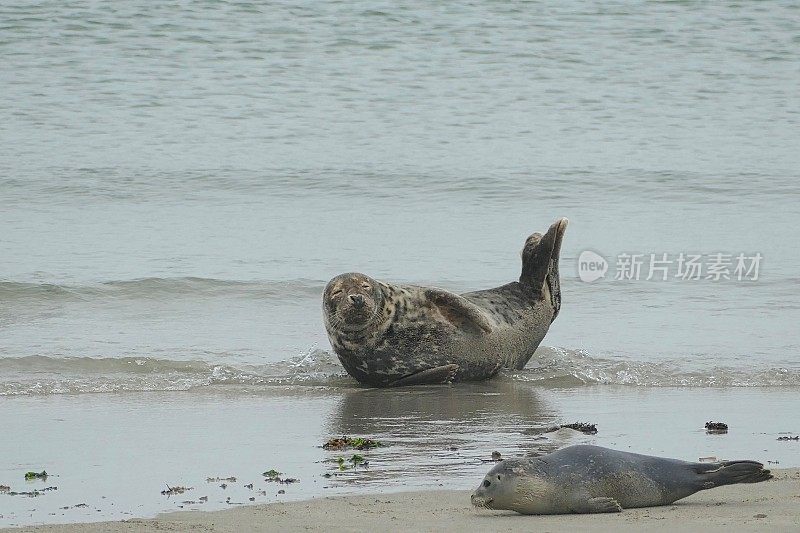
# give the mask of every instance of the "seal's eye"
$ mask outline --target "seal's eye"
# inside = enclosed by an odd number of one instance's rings
[[[371,288],[371,286],[369,284],[365,283],[361,285],[364,290],[370,290]]]
[[[492,483],[488,480],[484,480],[483,485],[485,487],[489,487],[491,484]]]

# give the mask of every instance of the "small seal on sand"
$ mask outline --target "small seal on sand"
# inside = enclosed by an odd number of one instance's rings
[[[763,468],[763,464],[754,461],[742,460],[711,463],[696,463],[618,451],[590,445],[568,447],[540,457],[505,460],[491,469],[471,498],[474,506],[498,510],[512,510],[522,514],[551,514],[620,512],[624,508],[631,508],[668,505],[701,490],[729,484],[762,482],[772,478],[770,471]]]
[[[502,367],[522,369],[541,342],[560,309],[561,299],[558,265],[561,243],[568,221],[564,217],[553,224],[545,234],[535,233],[527,239],[522,252],[522,270],[519,280],[499,287],[460,295],[439,288],[390,285],[359,273],[342,274],[330,280],[323,293],[323,309],[326,328],[332,346],[345,370],[359,382],[379,387],[481,380],[494,376]]]

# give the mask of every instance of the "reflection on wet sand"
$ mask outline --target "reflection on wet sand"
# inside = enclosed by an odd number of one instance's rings
[[[537,451],[551,451],[554,447],[552,441],[533,430],[553,425],[557,414],[542,402],[531,385],[501,378],[486,382],[453,386],[433,386],[390,389],[358,389],[345,392],[325,426],[330,435],[366,436],[384,442],[386,446],[360,453],[370,462],[367,468],[336,472],[335,481],[395,483],[400,484],[410,483],[437,486],[439,479],[455,477],[468,480],[467,485],[472,483],[472,474],[480,476],[490,460],[493,451],[499,451],[504,457],[525,455]],[[332,453],[330,461],[353,452]]]

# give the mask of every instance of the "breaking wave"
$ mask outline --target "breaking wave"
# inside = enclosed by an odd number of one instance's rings
[[[299,279],[283,281],[240,281],[193,277],[177,277],[175,278],[144,278],[129,280],[108,281],[90,284],[63,284],[20,282],[0,282],[0,301],[5,302],[39,300],[48,301],[76,299],[80,300],[96,298],[145,298],[178,296],[182,295],[209,296],[245,296],[279,298],[285,296],[295,298],[299,295],[313,297],[320,297],[326,282],[306,279]]]
[[[656,362],[647,362],[616,358],[604,358],[592,356],[585,351],[559,348],[540,348],[524,370],[509,373],[513,379],[540,383],[544,385],[561,386],[571,386],[589,384],[627,385],[653,387],[757,387],[800,386],[800,368],[755,366],[747,367],[734,367],[710,364],[689,366],[686,360],[663,360]]]
[[[135,357],[115,358],[62,358],[39,356],[0,359],[0,396],[94,393],[130,391],[185,391],[225,385],[322,387],[345,388],[359,386],[343,371],[334,353],[322,350],[312,350],[305,354],[285,360],[261,365],[229,365],[204,362]],[[605,385],[657,387],[800,387],[800,369],[763,367],[739,368],[716,366],[688,369],[678,361],[646,362],[594,357],[583,351],[557,348],[542,348],[524,370],[502,373],[498,379],[509,379],[546,387],[572,387],[590,385]]]

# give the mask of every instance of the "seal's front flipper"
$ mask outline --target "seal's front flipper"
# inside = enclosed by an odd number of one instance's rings
[[[465,298],[461,296],[442,289],[433,288],[429,288],[424,291],[425,296],[431,304],[436,307],[444,319],[460,329],[472,330],[477,333],[490,333],[492,330],[492,323],[482,309]]]
[[[459,366],[455,364],[451,364],[420,371],[401,378],[388,385],[392,387],[416,385],[427,385],[448,383],[452,381]]]
[[[612,513],[621,512],[622,508],[618,501],[613,498],[607,497],[594,497],[579,503],[573,509],[574,512],[579,513]]]

